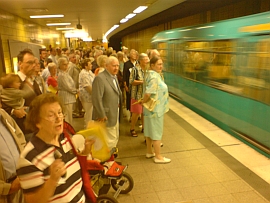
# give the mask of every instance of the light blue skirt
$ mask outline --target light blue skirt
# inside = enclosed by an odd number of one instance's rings
[[[147,137],[151,138],[153,140],[160,140],[162,139],[163,131],[164,114],[160,117],[157,116],[157,114],[155,114],[151,116],[145,116],[144,119],[144,136]]]

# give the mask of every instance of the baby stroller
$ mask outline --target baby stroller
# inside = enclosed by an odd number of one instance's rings
[[[119,194],[126,194],[130,192],[133,188],[134,184],[133,178],[126,172],[128,166],[124,166],[114,161],[114,157],[117,156],[118,150],[115,148],[110,151],[108,149],[106,143],[104,139],[104,135],[103,126],[96,124],[91,125],[93,126],[88,126],[88,129],[80,131],[75,134],[74,128],[66,122],[64,124],[64,130],[74,137],[83,136],[83,140],[80,141],[83,143],[85,138],[91,139],[95,139],[95,143],[92,148],[92,156],[96,159],[87,159],[87,169],[91,178],[91,186],[97,199],[97,203],[119,203],[116,199]],[[112,196],[107,194],[111,187],[117,192]]]

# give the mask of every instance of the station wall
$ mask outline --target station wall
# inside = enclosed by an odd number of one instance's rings
[[[66,42],[64,37],[61,32],[57,32],[48,28],[31,22],[30,20],[24,19],[0,9],[0,56],[1,57],[0,62],[0,76],[4,75],[2,74],[13,72],[13,67],[12,58],[9,45],[9,40],[13,40],[21,42],[26,46],[25,48],[29,47],[33,47],[33,45],[44,46],[48,48],[50,46],[55,47],[59,46],[64,47],[66,46]],[[60,46],[55,42],[60,43]],[[2,49],[1,47],[2,43]]]

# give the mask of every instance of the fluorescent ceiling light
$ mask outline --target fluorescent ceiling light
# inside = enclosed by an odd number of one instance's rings
[[[71,28],[66,27],[68,28],[56,28],[56,30],[74,30],[74,28],[70,27]]]
[[[117,28],[120,26],[118,25],[114,25],[112,28],[105,33],[104,38],[107,38],[108,35]]]
[[[132,18],[137,14],[132,13],[132,14],[127,15],[125,18],[131,19]]]
[[[87,37],[89,38],[83,38],[83,41],[90,42],[88,41],[93,41],[92,37]]]
[[[64,15],[60,14],[58,15],[38,15],[30,16],[30,18],[57,18],[64,17]]]
[[[49,26],[62,26],[69,25],[72,23],[49,23],[45,25]]]
[[[35,13],[42,12],[48,12],[48,9],[46,8],[24,8],[24,10],[26,10],[28,12],[37,12]]]
[[[104,35],[102,41],[104,43],[108,43],[108,41],[106,37]]]
[[[124,23],[128,21],[130,19],[124,18],[120,21],[120,23]]]
[[[147,6],[140,6],[134,10],[133,13],[139,13],[145,10],[146,8],[147,10]]]
[[[80,39],[88,38],[88,33],[82,30],[76,30],[74,31],[67,31],[65,34],[65,38],[82,38]]]

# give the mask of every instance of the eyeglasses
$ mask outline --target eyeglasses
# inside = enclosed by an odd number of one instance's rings
[[[32,65],[36,63],[35,61],[27,61],[23,63],[27,63],[28,65]]]
[[[63,120],[65,116],[63,116],[65,115],[61,112],[57,114],[55,113],[52,114],[47,117],[40,117],[48,121],[53,122],[54,122],[58,119]]]

